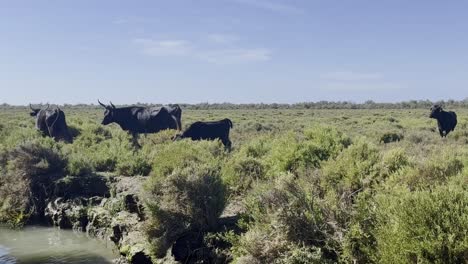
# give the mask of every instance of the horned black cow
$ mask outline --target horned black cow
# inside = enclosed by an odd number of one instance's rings
[[[431,112],[429,117],[437,120],[438,125],[438,129],[441,137],[446,137],[450,132],[454,130],[457,124],[457,116],[455,112],[451,111],[444,111],[440,105],[433,105],[431,108]]]
[[[64,141],[70,143],[74,140],[73,139],[68,129],[64,112],[59,108],[57,107],[53,110],[49,109],[49,104],[46,109],[35,109],[30,105],[31,110],[30,115],[36,118],[36,129],[40,130],[43,135],[51,137],[56,141]]]
[[[133,138],[134,144],[138,145],[137,140],[138,134],[145,133],[156,133],[162,130],[169,129],[175,129],[180,130],[181,122],[181,115],[182,111],[180,107],[177,105],[158,107],[145,107],[133,106],[116,108],[110,101],[110,105],[105,105],[98,100],[100,105],[105,108],[104,117],[102,124],[105,125],[112,123],[118,123],[122,129],[132,134]]]
[[[227,118],[219,121],[205,122],[198,121],[192,124],[181,134],[175,136],[174,139],[175,140],[186,138],[189,138],[193,140],[214,140],[219,139],[223,143],[226,148],[231,149],[231,142],[229,138],[229,134],[230,130],[233,126],[231,120]]]

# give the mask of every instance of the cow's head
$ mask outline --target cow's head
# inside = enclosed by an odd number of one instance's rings
[[[437,118],[439,116],[440,112],[444,111],[443,110],[441,105],[436,104],[431,107],[431,112],[429,116],[431,118]]]
[[[106,105],[102,103],[98,100],[98,102],[104,109],[105,107],[104,117],[103,121],[100,123],[103,125],[105,125],[115,122],[114,115],[114,114],[116,107],[110,101],[110,105]]]
[[[35,109],[37,108],[33,108],[31,104],[29,105],[31,110],[30,115],[30,116],[35,117],[36,117],[38,113],[39,113],[41,109],[39,108]],[[48,104],[46,109],[44,110],[48,110],[50,105]]]

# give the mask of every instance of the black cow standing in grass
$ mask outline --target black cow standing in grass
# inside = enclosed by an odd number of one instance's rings
[[[64,141],[68,143],[72,143],[73,139],[68,129],[64,112],[58,107],[54,110],[50,110],[48,105],[46,109],[35,109],[30,105],[31,110],[30,115],[36,118],[36,129],[40,130],[43,134],[43,135],[51,137],[56,141]]]
[[[177,105],[158,107],[145,107],[133,106],[116,108],[110,101],[110,105],[105,105],[98,100],[100,105],[105,108],[104,117],[101,125],[105,125],[116,122],[122,129],[129,132],[132,136],[134,145],[139,147],[138,140],[138,135],[142,133],[146,134],[149,133],[156,133],[163,130],[170,129],[175,129],[180,130],[181,122],[181,108]]]
[[[432,118],[437,119],[438,126],[439,132],[441,137],[445,137],[450,133],[448,132],[454,131],[455,128],[457,124],[457,116],[455,112],[451,111],[444,111],[440,105],[433,105],[431,108],[431,112],[429,117]]]
[[[192,124],[181,134],[175,136],[174,139],[175,140],[186,138],[189,138],[193,140],[214,140],[219,139],[223,144],[226,148],[231,149],[231,142],[229,138],[229,134],[230,130],[233,126],[231,120],[227,118],[219,121],[205,122],[198,121]]]

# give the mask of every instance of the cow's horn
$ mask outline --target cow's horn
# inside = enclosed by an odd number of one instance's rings
[[[103,104],[103,103],[99,101],[99,100],[98,98],[98,103],[103,107],[107,109],[109,107]]]
[[[31,104],[29,104],[29,106],[32,111],[36,111],[37,110],[33,108]]]
[[[47,104],[47,108],[44,110],[48,110],[50,106],[50,104]]]
[[[112,103],[110,100],[110,105],[113,106],[111,107],[115,109],[116,108]]]

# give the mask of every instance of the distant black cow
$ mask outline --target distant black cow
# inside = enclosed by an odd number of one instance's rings
[[[432,118],[437,119],[438,126],[439,132],[441,137],[445,137],[450,133],[448,132],[454,131],[455,128],[457,124],[457,116],[455,112],[451,111],[444,111],[440,105],[433,105],[431,108],[431,112],[429,117]]]
[[[105,105],[98,100],[99,104],[106,109],[104,113],[104,118],[101,124],[105,125],[116,122],[122,129],[132,134],[134,144],[138,146],[137,137],[138,139],[138,134],[145,133],[156,133],[162,130],[171,129],[175,129],[180,130],[181,122],[180,120],[182,111],[180,107],[177,105],[158,107],[143,107],[135,106],[116,108],[110,101],[110,105]]]
[[[186,138],[189,138],[193,140],[212,140],[219,139],[223,143],[226,148],[231,149],[231,142],[229,138],[229,134],[230,130],[233,126],[230,119],[224,119],[219,121],[203,122],[199,121],[192,124],[181,134],[175,136],[174,139],[175,140]]]
[[[48,105],[46,109],[35,109],[30,105],[31,110],[30,115],[36,118],[36,128],[42,132],[46,136],[52,137],[56,141],[64,141],[70,143],[74,140],[73,139],[68,129],[64,112],[57,107],[56,109],[50,110]]]

